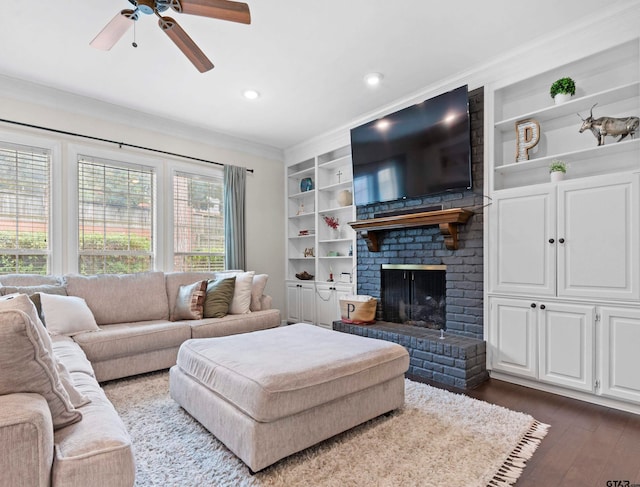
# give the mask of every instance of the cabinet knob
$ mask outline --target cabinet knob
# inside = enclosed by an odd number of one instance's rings
[[[540,309],[544,310],[545,308],[546,310],[546,306],[543,304],[541,304],[540,307]]]
[[[560,238],[559,241],[559,243],[563,244],[565,241],[565,239],[564,238]]]
[[[550,238],[549,241],[550,244],[552,244],[556,241],[552,238]]]
[[[531,308],[536,308],[536,303],[531,303]]]

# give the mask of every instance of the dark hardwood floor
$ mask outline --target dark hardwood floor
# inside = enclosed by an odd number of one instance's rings
[[[490,379],[475,389],[467,391],[453,390],[460,393],[514,410],[529,414],[539,421],[551,425],[547,435],[528,464],[517,483],[516,487],[575,487],[618,487],[640,485],[640,415],[629,413],[560,396],[494,379]],[[619,483],[612,481],[629,481]]]

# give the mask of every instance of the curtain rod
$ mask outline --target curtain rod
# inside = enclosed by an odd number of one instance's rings
[[[111,143],[117,145],[121,148],[126,147],[144,150],[167,155],[198,161],[221,166],[225,166],[225,164],[218,162],[171,152],[133,144],[92,136],[41,126],[10,120],[4,119],[0,119],[0,122],[12,124],[24,127],[32,128],[51,132],[66,135],[97,141]],[[246,171],[251,173],[255,170],[247,168]]]

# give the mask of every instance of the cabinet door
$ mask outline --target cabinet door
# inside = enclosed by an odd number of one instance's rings
[[[527,377],[537,377],[537,371],[536,311],[532,306],[533,302],[529,300],[494,298],[490,298],[490,318],[488,343],[492,369]]]
[[[340,320],[341,316],[340,309],[340,299],[346,295],[350,294],[349,290],[343,290],[333,285],[317,285],[317,324],[326,328],[333,329],[333,321]]]
[[[315,323],[315,284],[302,284],[300,290],[300,300],[301,312],[300,310],[301,319],[300,321],[307,323]]]
[[[602,325],[600,332],[600,344],[599,348],[600,364],[601,394],[640,403],[640,377],[638,361],[638,344],[640,344],[640,309],[625,309],[602,307],[601,312]]]
[[[555,191],[552,185],[540,185],[532,188],[522,188],[515,191],[505,191],[495,198],[490,208],[492,212],[490,221],[491,251],[490,280],[492,292],[527,295],[555,295]]]
[[[540,345],[539,380],[591,392],[594,387],[594,354],[595,308],[591,306],[576,305],[555,303],[540,303],[539,308],[539,339]]]
[[[587,297],[601,299],[640,299],[639,275],[640,238],[638,238],[640,226],[638,188],[639,174],[606,175],[590,181],[588,186],[578,181],[559,185],[558,206],[558,296]]]
[[[302,321],[301,309],[300,300],[300,284],[294,283],[287,283],[286,289],[287,297],[287,322],[298,322]]]

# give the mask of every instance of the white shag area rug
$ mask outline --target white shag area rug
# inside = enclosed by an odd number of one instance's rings
[[[247,467],[220,442],[169,397],[167,371],[106,383],[104,390],[125,422],[132,438],[137,467],[136,486],[231,486],[235,487],[350,486],[444,486],[451,487],[500,486],[513,485],[549,428],[528,415],[406,379],[405,406],[392,414],[380,417],[283,460],[251,477]]]

